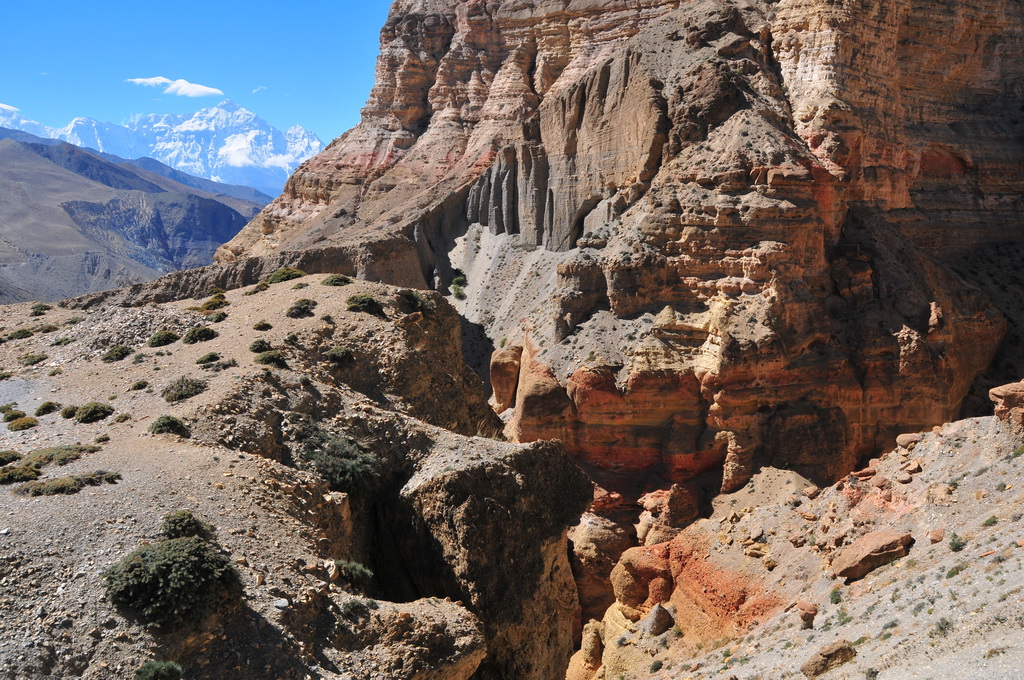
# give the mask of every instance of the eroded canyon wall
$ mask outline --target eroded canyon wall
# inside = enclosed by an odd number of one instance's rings
[[[518,374],[502,378],[502,401],[513,408],[507,431],[520,441],[557,437],[586,462],[612,470],[657,473],[678,480],[721,469],[723,491],[740,487],[759,464],[786,466],[823,481],[837,478],[898,433],[950,420],[1003,337],[1006,322],[991,300],[942,263],[979,246],[1019,241],[1024,172],[1022,134],[1024,12],[1018,2],[759,0],[628,1],[396,0],[383,32],[376,84],[360,124],[294,173],[284,193],[218,254],[222,262],[314,248],[386,249],[387,259],[362,257],[361,275],[445,289],[460,271],[469,276],[461,309],[494,339],[522,349]]]

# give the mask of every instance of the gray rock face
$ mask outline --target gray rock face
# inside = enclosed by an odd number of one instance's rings
[[[239,231],[260,204],[190,187],[164,176],[126,163],[122,164],[67,144],[46,144],[6,139],[0,141],[0,222],[3,226],[0,242],[0,303],[37,299],[54,299],[123,286],[154,278],[171,271],[208,264],[218,246]]]

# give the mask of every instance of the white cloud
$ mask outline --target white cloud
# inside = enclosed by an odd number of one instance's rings
[[[251,91],[254,95],[255,94],[268,89],[266,86],[260,85]]]
[[[17,112],[21,110],[17,108],[12,106],[1,103],[0,104],[0,110],[2,110],[12,112]]]
[[[172,80],[161,76],[146,78],[130,78],[125,81],[138,85],[154,87],[166,86],[163,93],[189,97],[224,96],[223,90],[189,82],[183,79]]]

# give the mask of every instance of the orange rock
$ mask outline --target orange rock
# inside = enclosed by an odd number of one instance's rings
[[[945,530],[942,528],[938,528],[933,530],[929,533],[929,540],[931,544],[935,544],[939,543],[943,541],[945,537]]]
[[[520,367],[523,350],[522,346],[512,345],[495,351],[491,357],[490,366],[490,378],[494,397],[495,411],[500,414],[509,408],[515,405],[516,393],[518,387],[520,372]]]

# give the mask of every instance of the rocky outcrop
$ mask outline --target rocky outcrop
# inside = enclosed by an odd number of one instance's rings
[[[989,392],[989,396],[994,405],[994,415],[1018,431],[1024,431],[1024,382],[1017,382],[993,388]]]
[[[902,431],[922,429],[955,417],[976,375],[985,368],[1004,334],[1005,323],[992,303],[942,263],[978,245],[1017,239],[1013,208],[1024,187],[1024,153],[1015,140],[1023,102],[1021,8],[1004,0],[981,3],[827,3],[817,0],[694,2],[466,3],[397,1],[383,32],[377,82],[361,123],[297,171],[283,194],[217,255],[224,263],[306,249],[346,249],[348,259],[375,262],[363,274],[445,289],[459,270],[470,276],[462,309],[495,339],[508,337],[524,347],[515,391],[515,363],[501,358],[499,409],[514,406],[507,433],[521,441],[558,437],[580,459],[606,469],[642,473],[662,469],[677,483],[711,471],[725,492],[740,488],[760,464],[787,466],[822,482],[833,482]],[[405,266],[388,268],[367,252],[384,242]]]

